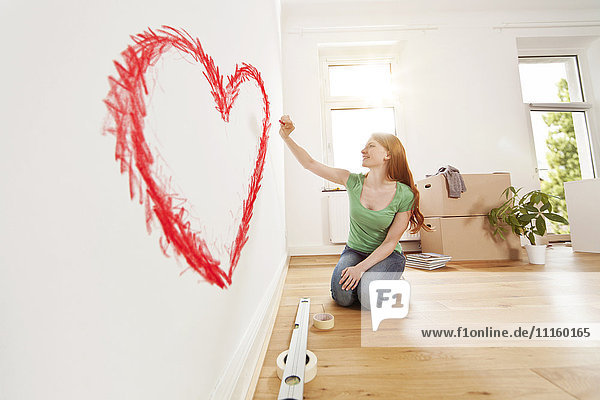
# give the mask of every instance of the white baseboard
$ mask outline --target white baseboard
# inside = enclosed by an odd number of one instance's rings
[[[340,255],[345,247],[345,244],[334,245],[316,246],[307,246],[289,247],[288,249],[290,256],[309,255]]]
[[[290,256],[309,255],[340,255],[345,247],[345,244],[331,244],[333,245],[315,246],[304,246],[292,247],[288,248]],[[420,241],[401,241],[403,251],[421,251]]]
[[[263,319],[263,323],[261,329],[261,335],[263,338],[262,349],[257,342],[254,349],[260,349],[258,357],[254,358],[254,370],[249,383],[245,381],[237,384],[235,393],[239,394],[239,399],[251,400],[253,399],[261,371],[266,355],[274,327],[282,296],[290,259],[289,253],[281,271],[278,284],[273,293],[266,317]],[[248,372],[253,367],[249,359],[247,366]]]
[[[289,263],[289,254],[285,254],[281,261],[276,273],[269,285],[240,344],[231,359],[227,367],[208,398],[212,400],[235,399],[245,399],[249,392],[253,395],[257,380],[265,355],[279,305],[282,290]]]

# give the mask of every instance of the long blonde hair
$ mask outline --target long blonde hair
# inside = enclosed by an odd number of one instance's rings
[[[414,201],[412,206],[410,220],[410,233],[414,234],[423,229],[427,231],[433,230],[424,224],[424,217],[419,208],[420,195],[415,183],[407,161],[405,149],[398,137],[392,134],[384,133],[374,133],[370,136],[383,146],[390,154],[390,158],[387,167],[387,175],[388,179],[400,182],[409,186],[414,195]]]

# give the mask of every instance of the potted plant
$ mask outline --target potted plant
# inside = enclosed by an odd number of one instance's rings
[[[546,245],[536,245],[536,235],[540,237],[546,233],[546,224],[545,219],[567,224],[568,222],[565,218],[558,214],[552,212],[552,206],[549,199],[556,196],[549,195],[538,190],[531,191],[521,196],[518,195],[522,188],[515,189],[512,185],[503,191],[506,201],[498,207],[491,210],[487,215],[489,222],[494,229],[493,235],[499,234],[502,239],[505,239],[504,235],[506,227],[510,227],[513,233],[519,236],[524,236],[529,240],[530,244],[525,245],[530,263],[535,264],[545,264],[545,253]]]

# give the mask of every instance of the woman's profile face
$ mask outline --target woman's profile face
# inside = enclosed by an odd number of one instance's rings
[[[384,164],[385,161],[389,160],[388,152],[381,144],[371,137],[367,142],[365,146],[361,151],[362,157],[362,166],[367,167],[372,167]]]

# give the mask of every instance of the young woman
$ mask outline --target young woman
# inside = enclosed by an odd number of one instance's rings
[[[363,308],[370,309],[368,289],[370,281],[381,279],[400,279],[404,269],[406,260],[399,241],[410,223],[410,233],[415,233],[422,229],[431,230],[422,224],[424,218],[419,209],[419,194],[408,165],[404,148],[400,141],[395,135],[378,133],[373,133],[362,150],[362,166],[369,168],[367,175],[351,173],[347,170],[327,166],[315,160],[301,147],[289,137],[295,127],[288,115],[282,115],[280,122],[280,135],[292,153],[304,168],[325,179],[345,186],[348,192],[350,208],[350,229],[347,243],[333,272],[331,282],[331,296],[340,306],[350,306],[358,300]]]

